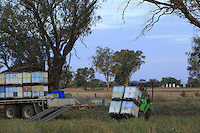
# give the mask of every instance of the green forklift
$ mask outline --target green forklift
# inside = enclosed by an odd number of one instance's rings
[[[139,117],[142,117],[146,119],[144,120],[148,120],[151,115],[153,110],[154,110],[153,97],[153,82],[141,81],[135,81],[131,83],[130,86],[137,86],[140,90],[141,92],[142,90],[142,96],[139,103],[138,102],[139,110]],[[147,92],[147,87],[151,87],[152,93],[151,100],[150,97]]]

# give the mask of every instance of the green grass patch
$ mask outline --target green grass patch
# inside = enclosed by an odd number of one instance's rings
[[[147,121],[144,120],[140,118],[136,118],[126,119],[119,121],[110,118],[110,120],[108,121],[102,121],[101,119],[95,118],[87,118],[83,117],[79,119],[65,119],[67,120],[59,119],[55,119],[51,121],[43,123],[41,123],[38,121],[31,122],[27,123],[25,123],[23,119],[16,119],[10,120],[1,118],[1,124],[0,122],[1,132],[4,133],[14,133],[12,132],[19,133],[54,133],[89,133],[114,133],[112,132],[119,133],[145,133],[149,132],[166,133],[174,132],[183,133],[196,133],[200,132],[200,128],[199,125],[200,121],[200,117],[191,116],[153,116]]]
[[[96,109],[84,110],[69,110],[64,113],[60,116],[52,121],[44,122],[43,123],[38,120],[31,122],[26,123],[23,119],[6,119],[0,114],[0,132],[3,133],[148,133],[146,132],[155,133],[200,133],[200,127],[199,125],[200,121],[200,116],[199,111],[200,109],[199,100],[184,100],[182,101],[173,101],[155,102],[155,109],[153,114],[147,122],[141,118],[134,118],[118,120],[111,118],[108,114],[108,107],[97,107]]]

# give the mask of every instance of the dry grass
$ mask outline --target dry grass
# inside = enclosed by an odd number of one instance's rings
[[[153,116],[148,121],[144,121],[144,119],[138,118],[128,119],[124,119],[120,121],[111,118],[108,114],[108,107],[97,107],[96,109],[88,110],[70,110],[64,113],[64,114],[53,120],[45,123],[43,123],[36,121],[25,123],[23,119],[15,119],[11,120],[3,118],[3,115],[0,115],[0,132],[4,133],[11,133],[15,132],[20,133],[49,133],[53,132],[60,133],[67,133],[65,132],[74,133],[130,133],[145,133],[149,132],[154,133],[167,133],[171,132],[186,133],[200,133],[200,127],[199,125],[200,121],[200,103],[199,105],[200,99],[199,97],[191,97],[194,92],[186,92],[186,97],[181,97],[180,94],[183,90],[179,92],[167,92],[155,91],[154,95],[155,103],[155,108]],[[94,95],[96,92],[98,98],[111,98],[112,92],[111,90],[107,91],[103,90],[99,90],[69,89],[65,89],[65,93],[71,93],[73,96],[81,101],[81,103],[86,103],[95,97]],[[172,98],[177,99],[172,101]]]
[[[200,92],[200,88],[154,88],[154,91],[153,96],[155,101],[159,101],[174,100],[179,100],[179,101],[186,98],[189,99],[197,99],[199,98],[196,94]],[[62,90],[66,91],[64,92],[67,93],[71,93],[73,97],[77,99],[83,103],[91,103],[92,99],[97,98],[106,98],[111,99],[112,95],[112,88],[109,88],[108,92],[106,88],[99,88],[93,89],[87,88],[87,90],[86,90],[83,88],[67,88]],[[152,96],[151,90],[149,87],[148,90],[150,97]],[[182,97],[181,94],[184,90],[186,97]],[[96,98],[95,96],[96,93]]]
[[[179,106],[175,108],[171,107],[172,103],[164,103],[164,107],[162,103],[158,107],[162,108],[161,109],[169,108],[174,108],[172,112],[168,109],[165,111],[166,115],[159,115],[159,113],[163,111],[160,110],[147,121],[140,118],[124,119],[120,121],[113,119],[107,114],[108,110],[104,107],[99,107],[94,110],[74,110],[65,112],[63,115],[56,119],[43,123],[36,121],[25,123],[23,119],[12,119],[14,120],[5,119],[0,116],[0,125],[2,133],[60,133],[149,133],[147,132],[154,133],[171,133],[175,132],[180,133],[200,133],[200,127],[199,125],[200,121],[200,117],[197,115],[187,116],[189,115],[179,115],[173,114],[173,112],[179,113],[175,109],[179,108]],[[181,105],[185,103],[181,103]]]

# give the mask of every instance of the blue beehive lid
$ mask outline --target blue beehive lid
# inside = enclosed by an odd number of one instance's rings
[[[125,88],[124,86],[116,86],[114,87],[113,88],[113,92],[123,92],[124,94]]]

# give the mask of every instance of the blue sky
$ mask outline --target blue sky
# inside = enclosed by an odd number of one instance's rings
[[[194,27],[185,20],[184,19],[180,19],[176,16],[170,16],[162,17],[160,21],[144,36],[137,40],[135,39],[140,33],[146,20],[152,16],[149,14],[149,10],[153,8],[149,4],[145,4],[145,6],[133,7],[136,3],[131,3],[130,7],[126,10],[125,15],[125,23],[123,22],[121,14],[122,14],[122,10],[125,5],[120,6],[122,2],[118,1],[111,0],[102,4],[100,9],[98,9],[97,14],[102,16],[102,20],[98,23],[96,27],[93,27],[93,33],[84,39],[87,49],[82,43],[78,42],[75,47],[77,54],[80,59],[76,58],[73,50],[73,54],[71,62],[72,70],[74,71],[78,68],[91,67],[91,60],[88,58],[95,54],[96,47],[99,46],[104,47],[102,48],[108,47],[115,51],[118,51],[122,49],[137,50],[141,50],[146,57],[145,62],[137,72],[133,73],[131,80],[135,80],[144,79],[148,80],[154,78],[160,80],[164,77],[173,77],[179,79],[184,83],[187,83],[188,72],[186,69],[188,65],[187,60],[187,55],[184,54],[191,50],[192,37],[194,34]],[[103,75],[96,73],[96,78],[104,79]]]
[[[91,60],[88,59],[93,55],[95,55],[96,47],[100,46],[103,48],[108,47],[115,51],[119,51],[122,49],[127,49],[136,51],[141,50],[146,57],[145,62],[137,72],[133,73],[131,80],[135,80],[144,79],[148,80],[151,79],[158,79],[160,82],[163,77],[173,77],[182,81],[182,83],[186,83],[189,75],[186,69],[188,65],[186,52],[191,51],[192,37],[195,32],[193,26],[186,21],[188,20],[181,19],[176,16],[170,16],[162,17],[160,21],[144,36],[137,40],[134,39],[141,33],[144,24],[150,17],[149,12],[153,7],[147,3],[142,6],[135,7],[136,3],[131,3],[131,4],[125,13],[125,24],[122,18],[122,12],[125,5],[121,5],[123,1],[121,0],[110,0],[102,4],[101,3],[101,8],[97,10],[97,15],[101,15],[102,19],[95,27],[92,27],[93,31],[92,34],[84,38],[84,42],[87,48],[79,41],[75,44],[76,53],[79,58],[75,57],[75,50],[72,51],[71,67],[73,71],[76,71],[78,68],[91,67]],[[96,78],[98,78],[105,81],[103,74],[96,73]]]

